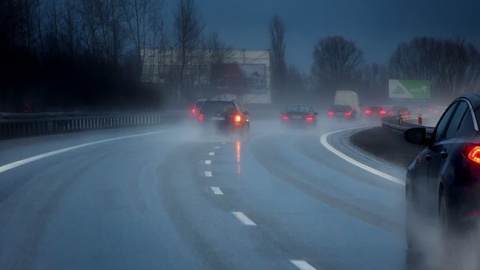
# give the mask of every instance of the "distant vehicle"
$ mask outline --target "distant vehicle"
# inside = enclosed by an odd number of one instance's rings
[[[408,142],[427,146],[408,168],[406,176],[406,184],[405,189],[407,202],[406,231],[407,243],[410,248],[418,248],[420,243],[424,241],[426,236],[424,225],[429,224],[439,224],[443,236],[449,236],[460,233],[468,233],[470,229],[476,229],[480,223],[480,135],[479,127],[480,121],[480,94],[469,94],[454,100],[448,107],[438,122],[432,134],[428,136],[425,127],[418,127],[406,130],[404,134],[405,138]]]
[[[352,111],[352,118],[356,118],[359,116],[358,113],[360,111],[359,100],[357,93],[353,91],[347,91],[341,90],[343,91],[336,91],[334,101],[334,105],[346,105],[351,107]]]
[[[369,106],[365,109],[364,114],[366,117],[373,118],[379,118],[387,116],[387,112],[388,110],[387,106],[376,105],[373,105]]]
[[[282,118],[282,123],[290,126],[303,127],[317,127],[317,117],[318,113],[314,111],[314,110],[310,105],[302,104],[289,104],[285,106],[285,109],[281,112]]]
[[[354,113],[354,111],[352,107],[348,105],[334,105],[328,109],[328,116],[331,118],[354,119],[355,118]]]
[[[400,115],[405,116],[409,115],[410,113],[408,108],[404,106],[392,106],[387,108],[387,115],[390,116],[396,116]]]
[[[240,104],[234,100],[227,101],[221,100],[205,100],[198,114],[197,120],[203,131],[207,132],[211,131],[214,132],[218,131],[223,132],[232,132],[244,135],[249,131],[249,124],[248,111],[244,110]]]

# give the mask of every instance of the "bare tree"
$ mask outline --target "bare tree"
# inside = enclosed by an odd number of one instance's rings
[[[176,8],[174,12],[173,44],[176,50],[178,50],[177,58],[179,63],[179,67],[178,71],[179,75],[179,87],[176,93],[176,100],[179,101],[192,95],[192,93],[187,91],[193,85],[193,78],[188,76],[192,72],[188,68],[193,66],[194,54],[194,50],[199,49],[203,41],[203,37],[204,23],[193,0],[178,0]]]
[[[347,40],[340,36],[334,36],[320,39],[314,49],[313,56],[314,62],[312,66],[312,74],[321,87],[328,91],[334,91],[339,88],[350,87],[359,80],[360,74],[359,67],[365,62],[362,51],[356,47],[353,41]]]
[[[362,78],[361,79],[363,83],[363,89],[361,89],[363,96],[371,98],[369,99],[382,99],[386,98],[387,89],[388,85],[388,73],[386,67],[379,65],[375,63],[364,65],[361,69],[361,74]],[[378,101],[380,100],[375,100],[375,102]]]
[[[154,48],[156,44],[162,42],[157,40],[159,36],[163,37],[164,24],[162,10],[163,12],[164,0],[122,0],[122,7],[124,15],[128,39],[132,42],[134,48],[136,60],[136,68],[137,78],[140,78],[142,68],[144,64],[144,54],[141,53],[141,50],[147,48]]]
[[[272,88],[277,91],[277,96],[281,101],[285,95],[285,83],[287,71],[285,60],[285,51],[286,47],[284,38],[286,29],[285,25],[282,19],[276,14],[270,21],[269,29],[270,41],[271,59],[272,65],[271,69],[272,73]]]

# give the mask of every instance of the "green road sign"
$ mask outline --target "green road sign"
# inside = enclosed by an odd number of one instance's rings
[[[389,98],[402,98],[425,99],[429,99],[431,96],[431,86],[430,81],[424,80],[389,80]]]

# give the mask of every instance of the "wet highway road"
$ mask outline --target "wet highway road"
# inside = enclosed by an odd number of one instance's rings
[[[2,269],[412,269],[404,235],[404,201],[403,170],[352,148],[347,137],[357,131],[351,123],[336,124],[314,130],[282,130],[277,122],[260,121],[252,123],[249,139],[241,139],[219,135],[200,139],[191,124],[150,128],[98,131],[20,139],[0,142],[0,264]]]

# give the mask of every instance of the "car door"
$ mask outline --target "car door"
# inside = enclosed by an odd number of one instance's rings
[[[435,211],[438,205],[439,182],[441,181],[441,177],[442,171],[448,163],[450,150],[457,140],[456,135],[462,121],[468,110],[468,104],[464,101],[459,101],[452,105],[439,124],[438,132],[435,135],[433,145],[429,147],[429,154],[430,158],[428,168],[428,190],[429,206]]]

